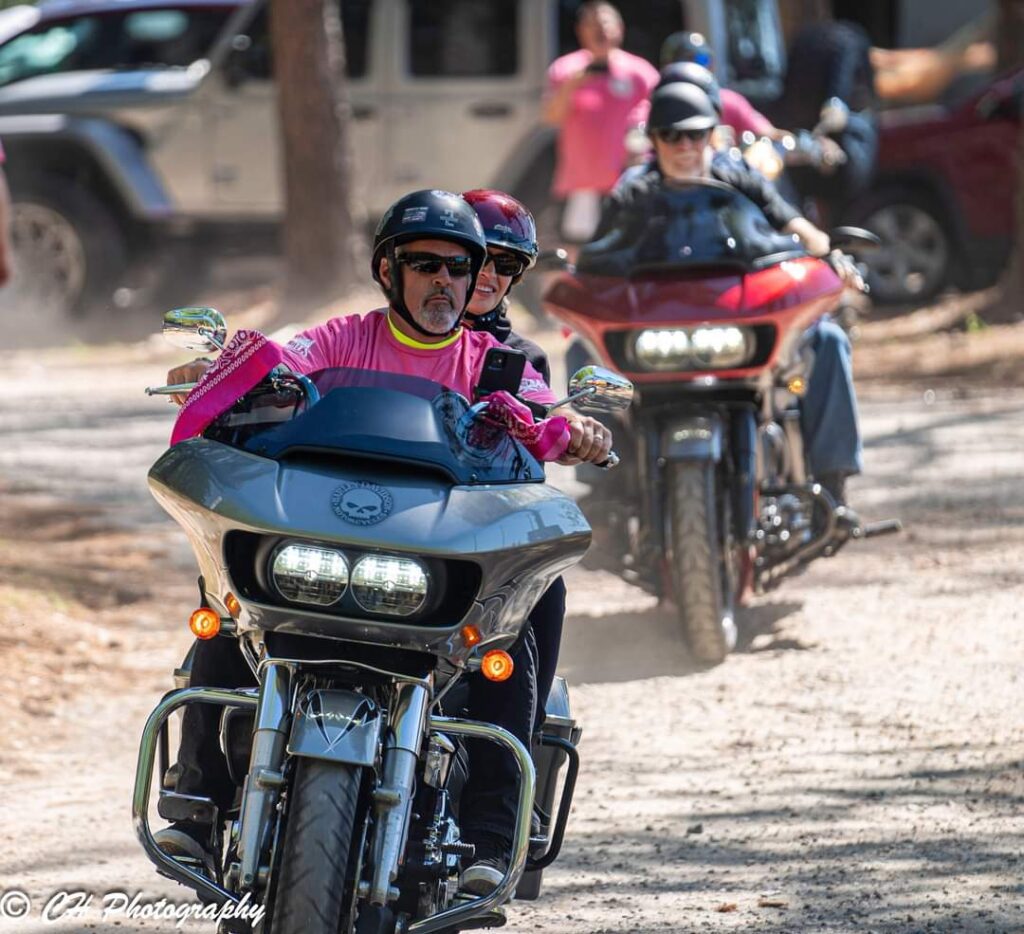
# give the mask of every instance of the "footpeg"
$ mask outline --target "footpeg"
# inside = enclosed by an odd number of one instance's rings
[[[898,533],[902,531],[903,527],[902,522],[897,519],[890,519],[864,525],[854,533],[854,538],[868,538]]]

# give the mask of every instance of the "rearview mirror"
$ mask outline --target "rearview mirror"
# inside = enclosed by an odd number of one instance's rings
[[[210,307],[183,307],[166,312],[163,319],[162,334],[175,346],[188,350],[207,352],[223,350],[227,335],[226,323],[220,312]]]
[[[844,226],[833,229],[829,235],[832,248],[856,255],[873,251],[881,245],[881,239],[875,234],[863,228],[848,226]]]
[[[609,413],[628,409],[631,403],[633,394],[633,384],[626,378],[612,371],[602,367],[592,365],[581,368],[570,379],[568,388],[573,407],[581,411],[590,411]]]

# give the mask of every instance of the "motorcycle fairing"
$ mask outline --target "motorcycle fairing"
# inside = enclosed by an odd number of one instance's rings
[[[761,372],[792,356],[792,345],[803,331],[832,307],[843,286],[831,267],[817,259],[807,257],[789,260],[759,271],[719,269],[689,270],[671,274],[647,274],[629,279],[561,274],[544,296],[557,318],[562,319],[599,353],[602,361],[617,368],[639,385],[702,380],[712,371],[718,380],[755,380]],[[633,333],[650,328],[724,324],[753,327],[767,326],[773,335],[768,354],[750,365],[728,370],[700,371],[651,371],[639,369],[627,355],[614,355],[609,347],[620,334],[628,341]]]
[[[486,642],[512,643],[537,599],[551,582],[581,558],[590,542],[590,527],[573,501],[557,490],[541,483],[452,485],[437,473],[403,469],[403,465],[337,456],[275,461],[204,438],[187,440],[168,450],[150,470],[149,483],[155,499],[183,528],[195,553],[211,605],[226,616],[225,596],[231,591],[241,603],[238,630],[277,630],[428,651],[460,661],[468,655],[459,631],[468,622],[478,626]],[[481,568],[481,584],[466,616],[425,626],[390,620],[343,617],[296,606],[272,605],[246,597],[235,585],[225,555],[224,538],[235,530],[343,546],[347,549],[473,561]],[[385,488],[393,498],[390,515],[373,525],[363,526],[345,522],[332,508],[332,495],[341,485],[371,483]]]

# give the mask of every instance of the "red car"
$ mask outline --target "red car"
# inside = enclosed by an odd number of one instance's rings
[[[973,289],[992,283],[1005,264],[1014,230],[1014,212],[1021,99],[1024,88],[1024,69],[984,83],[953,103],[894,109],[881,112],[877,174],[869,192],[848,208],[845,218],[879,234],[885,245],[869,258],[873,296],[881,302],[910,302],[924,300],[950,284]]]

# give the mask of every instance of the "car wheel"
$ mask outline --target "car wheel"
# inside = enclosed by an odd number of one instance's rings
[[[90,192],[59,176],[34,177],[12,186],[11,233],[14,272],[11,287],[18,305],[65,315],[76,315],[108,302],[119,277],[127,266],[127,247],[124,233],[110,211]]]
[[[911,303],[923,301],[935,295],[949,280],[952,248],[951,239],[944,222],[935,207],[924,198],[894,192],[864,208],[861,224],[882,239],[881,246],[865,256],[872,299],[882,303]]]

